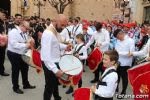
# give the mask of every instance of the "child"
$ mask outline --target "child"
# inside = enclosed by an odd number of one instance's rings
[[[78,34],[76,37],[77,46],[76,44],[73,50],[73,52],[74,56],[75,56],[80,59],[83,64],[84,62],[84,60],[87,59],[87,50],[85,46],[84,45],[84,40],[85,42],[83,34]],[[68,90],[67,89],[66,94],[69,94],[73,92],[73,88],[71,85]],[[81,78],[78,84],[78,88],[80,88],[82,85],[82,80]]]
[[[109,51],[105,51],[104,54],[103,60],[103,64],[106,68],[106,69],[100,78],[96,86],[92,86],[91,89],[92,91],[95,95],[94,100],[113,100],[113,96],[115,93],[117,86],[118,76],[116,70],[116,65],[118,61],[119,56],[117,52],[118,51],[110,50]]]

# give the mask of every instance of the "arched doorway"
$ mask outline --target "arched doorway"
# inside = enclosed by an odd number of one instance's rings
[[[0,7],[1,8],[7,11],[9,16],[10,16],[11,8],[11,0],[1,0]]]

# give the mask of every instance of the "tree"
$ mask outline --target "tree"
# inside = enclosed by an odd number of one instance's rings
[[[48,1],[52,6],[53,7],[56,9],[58,14],[62,14],[64,11],[67,5],[71,4],[72,2],[73,4],[73,0],[48,0]]]

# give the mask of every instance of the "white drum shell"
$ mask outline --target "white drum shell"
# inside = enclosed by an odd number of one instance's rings
[[[83,69],[83,66],[80,60],[76,57],[72,55],[66,55],[62,56],[59,62],[60,69],[66,74],[74,76],[75,75],[77,75],[81,73]]]

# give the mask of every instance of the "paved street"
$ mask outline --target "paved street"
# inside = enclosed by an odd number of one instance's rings
[[[44,80],[43,71],[41,74],[37,74],[35,70],[32,68],[30,68],[29,73],[29,80],[32,85],[36,85],[36,89],[30,90],[23,90],[24,92],[24,94],[17,94],[12,91],[11,78],[11,76],[7,77],[1,77],[0,75],[0,100],[42,100],[44,88]],[[83,75],[83,85],[84,87],[88,87],[92,85],[89,81],[94,78],[93,77],[94,75],[90,72],[88,68],[86,68],[86,72]],[[61,85],[59,88],[60,88],[60,95],[62,96],[62,100],[73,100],[71,93],[70,95],[66,95],[65,92],[67,88],[63,89]],[[6,60],[5,63],[6,72],[11,73],[11,68],[10,64],[8,60]],[[20,86],[22,90],[22,81],[20,77]],[[131,90],[129,88],[127,94],[131,94]],[[113,100],[117,100],[116,98]],[[131,98],[130,100],[132,100]]]

